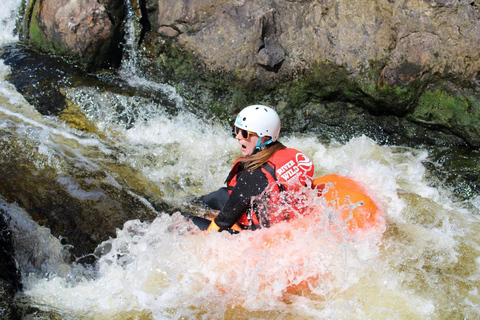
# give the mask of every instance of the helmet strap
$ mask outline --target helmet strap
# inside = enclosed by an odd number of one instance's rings
[[[273,143],[273,139],[270,139],[263,143],[261,143],[262,138],[259,138],[256,145],[255,150],[257,151],[261,150],[262,147],[270,144]]]

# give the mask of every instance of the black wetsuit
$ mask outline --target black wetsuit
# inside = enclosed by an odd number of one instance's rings
[[[233,226],[250,207],[252,197],[257,196],[263,192],[268,186],[269,182],[264,172],[259,168],[252,171],[244,171],[239,169],[237,176],[237,182],[230,195],[228,195],[227,188],[222,188],[201,198],[210,208],[221,210],[217,217],[214,220],[221,230],[227,229]]]

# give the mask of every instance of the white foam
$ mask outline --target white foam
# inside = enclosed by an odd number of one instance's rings
[[[459,261],[458,238],[468,237],[468,228],[478,225],[478,220],[462,221],[463,209],[452,202],[449,207],[440,202],[424,177],[421,165],[426,153],[406,148],[381,147],[366,137],[355,138],[347,144],[326,146],[311,137],[292,136],[283,138],[286,145],[305,150],[317,167],[317,175],[334,172],[350,176],[362,183],[381,207],[387,218],[387,230],[383,239],[374,233],[346,237],[345,233],[336,234],[327,230],[328,214],[320,217],[304,228],[292,229],[288,224],[233,236],[227,233],[215,233],[208,235],[198,231],[178,214],[171,216],[163,215],[150,223],[129,220],[115,238],[99,246],[111,250],[100,259],[96,276],[92,279],[86,276],[76,278],[50,275],[48,279],[27,278],[27,293],[41,305],[53,306],[72,317],[117,316],[135,310],[145,310],[156,319],[201,316],[217,318],[229,313],[240,315],[248,311],[260,317],[270,317],[269,312],[280,312],[288,315],[331,317],[340,319],[382,317],[406,317],[410,314],[433,317],[444,311],[436,307],[438,303],[432,295],[440,285],[444,291],[457,276],[426,274],[432,279],[422,280],[424,270],[449,269]],[[172,180],[171,193],[172,200],[184,194],[201,194],[221,186],[230,165],[238,152],[238,146],[227,130],[216,123],[204,123],[187,112],[173,117],[160,115],[147,121],[141,121],[115,138],[119,147],[128,151],[124,160],[134,165],[160,185]],[[308,284],[308,292],[291,295],[286,292],[290,285],[299,283]],[[72,274],[83,274],[81,268]],[[81,192],[78,196],[92,196]]]
[[[2,7],[0,10],[0,46],[9,43],[18,41],[18,37],[13,34],[13,32],[15,25],[18,9],[20,5],[21,1],[19,0],[4,0],[2,3]]]

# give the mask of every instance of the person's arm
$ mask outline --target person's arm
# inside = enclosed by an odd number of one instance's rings
[[[259,169],[251,171],[245,171],[241,173],[237,179],[237,183],[224,206],[215,219],[213,220],[212,229],[219,231],[231,228],[248,209],[249,209],[252,197],[260,194],[268,187],[268,181],[266,175]]]
[[[223,187],[219,189],[206,195],[201,196],[199,199],[201,203],[207,206],[211,209],[216,210],[221,210],[225,204],[229,196],[227,187]]]

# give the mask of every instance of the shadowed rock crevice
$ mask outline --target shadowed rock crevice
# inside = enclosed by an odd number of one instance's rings
[[[258,42],[257,45],[256,63],[268,71],[278,72],[285,58],[285,50],[278,41],[276,34],[276,29],[274,17],[275,10],[271,9],[258,18],[257,23],[258,26],[261,30],[261,37]]]

